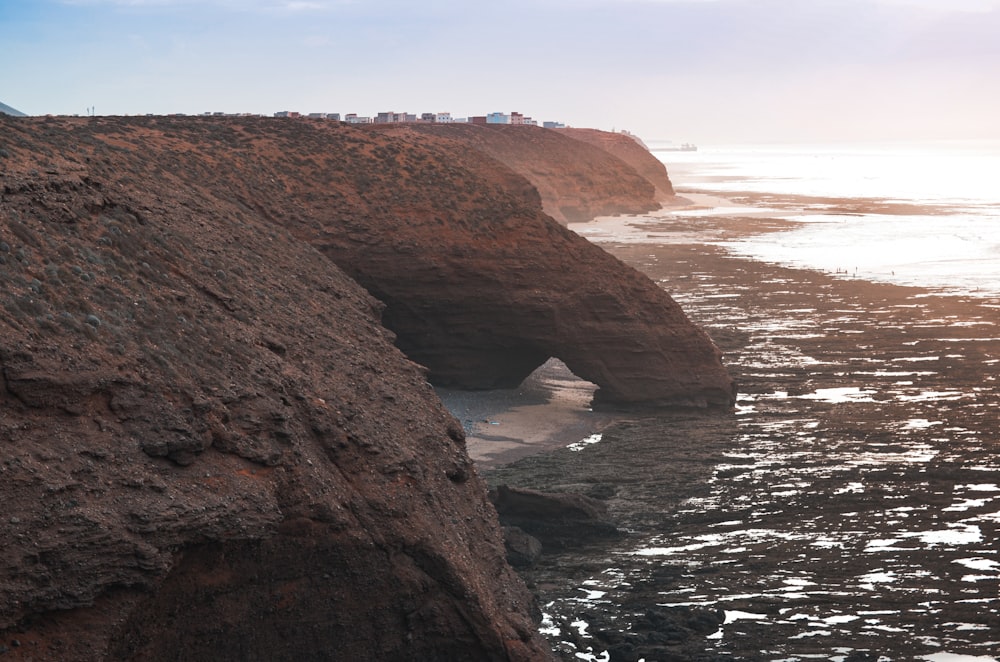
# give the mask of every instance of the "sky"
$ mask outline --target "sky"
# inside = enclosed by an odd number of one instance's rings
[[[628,130],[645,139],[708,144],[735,143],[1000,139],[1000,0],[28,0],[0,0],[0,101],[29,114],[112,114],[332,112],[374,115],[380,112],[450,112],[456,117],[517,110],[537,119],[608,130]]]

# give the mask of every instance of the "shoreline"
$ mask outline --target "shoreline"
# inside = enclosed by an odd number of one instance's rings
[[[467,452],[481,471],[490,471],[513,463],[527,456],[556,451],[600,433],[612,425],[632,420],[643,415],[591,410],[590,405],[596,385],[576,377],[559,359],[549,359],[517,388],[480,391],[434,388],[445,406],[462,424],[465,431]],[[570,229],[605,249],[612,243],[647,244],[708,243],[794,227],[795,223],[776,218],[767,210],[752,211],[724,197],[703,193],[676,195],[677,204],[666,206],[659,212],[670,216],[619,216],[599,217],[587,222],[568,224]],[[705,216],[677,217],[672,215],[681,210],[706,212]],[[733,211],[739,211],[741,215],[729,216]]]
[[[461,422],[466,433],[467,452],[480,470],[488,470],[509,464],[529,455],[557,450],[601,432],[609,425],[623,417],[612,412],[593,411],[589,406],[597,386],[575,376],[561,361],[551,359],[529,376],[518,388],[474,392],[442,388],[435,389],[447,409]]]
[[[695,660],[706,652],[751,656],[766,648],[785,658],[842,648],[911,659],[918,653],[982,654],[991,643],[985,626],[998,614],[996,571],[968,583],[954,572],[966,558],[993,558],[988,542],[996,539],[1000,473],[994,454],[998,428],[1000,346],[995,303],[980,298],[784,266],[730,254],[712,238],[760,229],[759,218],[696,216],[677,219],[600,219],[582,228],[603,233],[601,246],[663,286],[694,321],[709,331],[738,383],[739,399],[732,415],[708,416],[694,412],[641,416],[605,427],[602,441],[575,452],[538,447],[538,452],[486,472],[489,483],[552,491],[580,492],[603,500],[616,524],[628,533],[623,543],[585,543],[581,549],[554,553],[525,575],[547,608],[550,641],[565,661],[589,648],[598,656],[608,638],[579,637],[574,623],[582,612],[591,631],[647,645],[643,614],[672,605],[716,606],[735,616],[714,640],[692,634],[682,648],[644,649],[647,660],[673,652]],[[859,580],[892,567],[901,581],[861,590]],[[951,546],[921,536],[973,530],[978,534]],[[915,591],[929,596],[926,610],[892,610]],[[953,635],[942,630],[942,619],[971,625]],[[914,640],[913,631],[943,632],[932,641]],[[876,623],[852,615],[867,611],[881,613]],[[786,575],[798,593],[787,595]],[[872,539],[888,541],[869,550]],[[587,601],[580,592],[602,597]]]
[[[987,298],[917,286],[896,284],[798,266],[779,265],[728,252],[720,243],[748,236],[784,231],[802,223],[782,218],[783,214],[795,215],[800,212],[745,208],[744,203],[710,194],[683,192],[684,204],[663,208],[658,215],[599,217],[585,223],[572,223],[567,227],[618,257],[625,263],[642,271],[640,253],[647,249],[688,255],[714,253],[711,259],[730,264],[744,262],[762,270],[787,270],[809,280],[829,279],[841,286],[864,292],[873,298],[880,292],[903,292],[917,300],[938,299],[948,309],[968,303],[986,309],[1000,306],[1000,297]],[[556,451],[603,432],[612,425],[642,418],[644,414],[592,410],[589,404],[596,386],[575,376],[559,359],[551,359],[515,389],[473,392],[437,388],[438,395],[452,414],[464,425],[468,453],[481,471],[488,472],[513,463],[527,456]],[[715,329],[691,315],[686,301],[667,286],[667,290],[696,323],[704,327],[723,352],[731,351],[729,335],[741,335],[740,329]],[[692,274],[679,273],[673,276],[681,281],[693,278]]]
[[[591,410],[590,402],[597,386],[576,376],[559,359],[549,359],[516,388],[474,391],[435,387],[436,392],[446,407],[462,424],[465,431],[467,452],[481,471],[489,471],[515,462],[527,456],[555,451],[600,433],[611,425],[643,416],[616,412]],[[677,196],[678,204],[664,207],[660,212],[643,216],[609,216],[567,225],[571,230],[612,253],[615,245],[647,245],[710,244],[752,235],[789,229],[799,224],[776,217],[772,210],[755,210],[721,196],[696,191]],[[674,216],[678,211],[703,212],[692,216]]]

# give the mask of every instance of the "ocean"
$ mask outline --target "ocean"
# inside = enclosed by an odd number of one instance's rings
[[[994,179],[1000,171],[1000,142],[940,142],[913,144],[706,146],[694,152],[659,151],[657,142],[649,145],[666,165],[680,193],[695,191],[723,195],[753,214],[771,214],[794,222],[797,226],[787,231],[747,237],[725,244],[733,254],[879,282],[888,282],[991,297],[1000,294],[1000,188]]]
[[[739,389],[736,407],[732,413],[648,413],[631,415],[562,449],[525,458],[489,472],[489,481],[545,490],[582,492],[603,500],[625,536],[622,540],[553,554],[527,575],[540,596],[545,632],[561,660],[698,660],[874,662],[997,662],[1000,658],[1000,378],[1000,189],[990,180],[1000,169],[1000,145],[940,144],[919,146],[703,146],[697,152],[653,151],[666,164],[678,193],[696,203],[634,217],[607,218],[570,226],[661,285],[717,343]],[[703,637],[691,623],[720,615],[719,628]]]

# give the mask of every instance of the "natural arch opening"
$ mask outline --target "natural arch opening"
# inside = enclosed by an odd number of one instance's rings
[[[588,410],[598,386],[574,374],[568,366],[558,358],[552,357],[537,368],[519,385],[518,389],[527,395],[543,399],[548,403],[554,403],[566,407],[578,407]]]
[[[611,422],[614,414],[592,410],[591,403],[598,386],[578,377],[559,359],[550,358],[535,370],[517,388],[473,391],[437,387],[436,391],[448,409],[462,424],[465,430],[469,455],[482,468],[513,462],[521,457],[570,445],[592,436]]]

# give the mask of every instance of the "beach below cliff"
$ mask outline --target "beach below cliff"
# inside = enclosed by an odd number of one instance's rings
[[[1000,466],[995,459],[1000,391],[995,372],[1000,356],[996,300],[872,282],[734,257],[717,244],[742,234],[784,229],[791,221],[749,213],[598,219],[573,227],[660,284],[713,336],[738,384],[740,396],[732,413],[686,412],[596,418],[586,409],[583,386],[563,378],[542,380],[549,390],[528,388],[534,403],[482,396],[468,432],[469,449],[490,482],[551,491],[580,492],[604,501],[626,539],[614,542],[584,541],[579,549],[550,554],[524,575],[544,605],[546,634],[563,659],[631,659],[776,659],[837,652],[845,659],[933,659],[933,654],[982,655],[996,649],[994,633],[1000,621],[1000,564],[995,547],[1000,499]],[[715,628],[686,627],[685,609],[713,609],[726,618]],[[543,417],[548,406],[567,427],[555,431]]]
[[[436,388],[437,393],[451,413],[462,422],[469,454],[479,468],[483,470],[513,462],[528,455],[554,450],[576,443],[597,433],[617,418],[613,413],[592,410],[590,405],[596,386],[577,377],[558,359],[550,359],[523,382],[518,388],[481,391]]]

